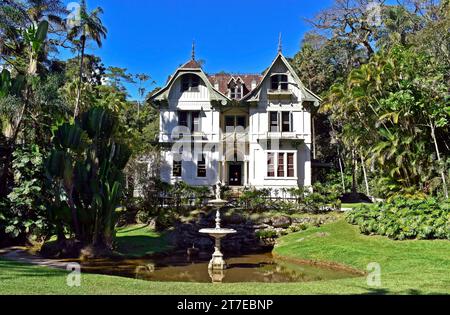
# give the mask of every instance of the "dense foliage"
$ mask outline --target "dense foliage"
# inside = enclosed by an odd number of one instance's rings
[[[91,40],[100,47],[108,32],[101,21],[102,9],[89,10],[86,1],[81,1],[80,14],[80,23],[74,23],[61,0],[24,1],[12,0],[0,2],[0,240],[10,244],[20,244],[32,240],[45,240],[57,234],[59,241],[68,237],[84,245],[94,244],[111,247],[113,243],[116,209],[124,203],[125,195],[124,190],[133,189],[130,183],[135,172],[134,163],[127,163],[130,154],[133,162],[141,156],[153,156],[156,150],[153,140],[159,128],[156,110],[143,104],[151,78],[144,74],[129,74],[126,69],[104,65],[99,57],[87,54]],[[129,84],[137,84],[132,78],[139,80],[139,100],[129,101],[129,92],[121,83],[125,77]],[[58,59],[61,50],[76,54],[67,60]]]
[[[99,57],[88,53],[91,42],[100,48],[108,32],[102,21],[102,8],[89,9],[86,1],[81,1],[80,22],[72,25],[62,0],[7,0],[0,3],[0,238],[22,243],[31,237],[45,239],[56,234],[61,240],[68,235],[84,243],[100,243],[111,248],[116,211],[121,206],[140,210],[143,218],[155,215],[167,224],[171,216],[165,209],[182,212],[187,208],[201,206],[210,193],[208,187],[194,188],[181,183],[171,186],[158,181],[159,149],[156,138],[159,132],[158,111],[144,104],[152,80],[147,74],[131,74],[124,68],[104,64]],[[324,103],[319,112],[314,113],[313,160],[324,166],[315,175],[315,180],[325,183],[310,189],[245,191],[238,202],[242,208],[257,212],[269,209],[289,213],[308,211],[317,212],[339,207],[338,196],[349,191],[355,194],[360,191],[379,198],[395,200],[397,196],[408,197],[448,197],[450,150],[450,112],[449,101],[450,71],[450,1],[409,0],[393,5],[378,0],[380,23],[373,23],[367,0],[335,0],[331,7],[323,11],[311,22],[313,30],[305,35],[301,48],[291,61],[305,86],[324,98]],[[92,127],[87,116],[107,117],[113,130],[109,133]],[[113,153],[119,148],[130,148],[117,165]],[[131,102],[128,89],[134,84],[138,91],[138,98]],[[58,52],[64,49],[74,55],[67,60],[60,60]],[[132,198],[136,191],[143,191],[143,199]],[[293,202],[282,201],[289,195],[293,197]],[[433,230],[432,237],[443,233]],[[436,205],[426,203],[433,210]]]
[[[362,233],[372,235],[372,234],[386,236],[390,238],[398,240],[415,239],[450,239],[450,202],[432,198],[423,200],[415,199],[405,199],[399,198],[394,201],[387,203],[372,205],[367,205],[353,210],[347,215],[348,222],[359,226]]]
[[[55,130],[54,147],[46,163],[46,170],[54,190],[54,198],[50,200],[54,215],[74,235],[75,239],[86,245],[105,246],[112,249],[117,219],[116,214],[116,209],[123,197],[124,178],[123,171],[131,154],[128,147],[120,143],[114,138],[117,127],[117,118],[106,109],[95,107],[82,115],[82,119],[75,124],[65,123]],[[64,235],[59,233],[59,237]]]
[[[450,152],[449,140],[450,126],[449,96],[450,74],[450,2],[421,0],[415,1],[404,1],[391,5],[383,1],[347,0],[336,0],[331,7],[319,13],[311,23],[314,29],[303,38],[301,51],[293,58],[292,62],[304,84],[324,98],[324,104],[314,118],[316,136],[313,145],[313,158],[325,164],[330,162],[341,175],[341,184],[344,190],[353,192],[362,191],[368,195],[384,199],[401,195],[421,197],[428,195],[448,197]],[[316,169],[316,178],[325,182],[330,169]],[[348,174],[353,178],[350,184],[347,180]]]

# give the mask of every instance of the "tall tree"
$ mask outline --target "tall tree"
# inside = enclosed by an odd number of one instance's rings
[[[106,27],[102,23],[100,16],[103,12],[102,8],[98,7],[89,13],[85,0],[82,0],[81,3],[79,21],[69,32],[69,38],[76,43],[79,50],[80,57],[77,95],[74,113],[74,117],[78,117],[79,113],[81,96],[83,77],[83,68],[86,45],[89,40],[93,40],[97,45],[98,47],[102,47],[102,39],[106,39],[107,31]]]

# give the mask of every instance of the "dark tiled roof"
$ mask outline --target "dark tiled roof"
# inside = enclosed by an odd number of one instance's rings
[[[252,91],[252,83],[255,83],[255,87],[260,83],[263,78],[263,76],[259,74],[240,74],[220,73],[215,74],[207,75],[212,85],[215,86],[218,84],[218,88],[221,93],[228,95],[228,84],[233,77],[236,81],[239,78],[244,82],[245,90],[246,94]]]
[[[201,69],[201,67],[199,63],[195,60],[191,59],[191,60],[184,64],[181,68],[184,69]]]

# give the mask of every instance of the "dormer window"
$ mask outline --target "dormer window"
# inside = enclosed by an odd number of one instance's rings
[[[283,91],[287,91],[289,83],[288,82],[288,76],[285,74],[275,74],[271,76],[271,88],[272,90]]]
[[[242,99],[243,95],[243,91],[244,87],[243,84],[239,78],[236,82],[234,79],[232,79],[229,84],[229,95],[231,99],[239,100]]]
[[[197,92],[199,91],[200,79],[197,75],[189,74],[182,76],[181,88],[181,92]]]

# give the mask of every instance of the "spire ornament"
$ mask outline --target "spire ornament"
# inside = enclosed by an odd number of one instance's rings
[[[278,53],[281,54],[282,54],[282,34],[280,31],[279,36],[278,49]]]
[[[191,56],[192,60],[195,60],[195,42],[193,39],[192,46],[192,51]]]

